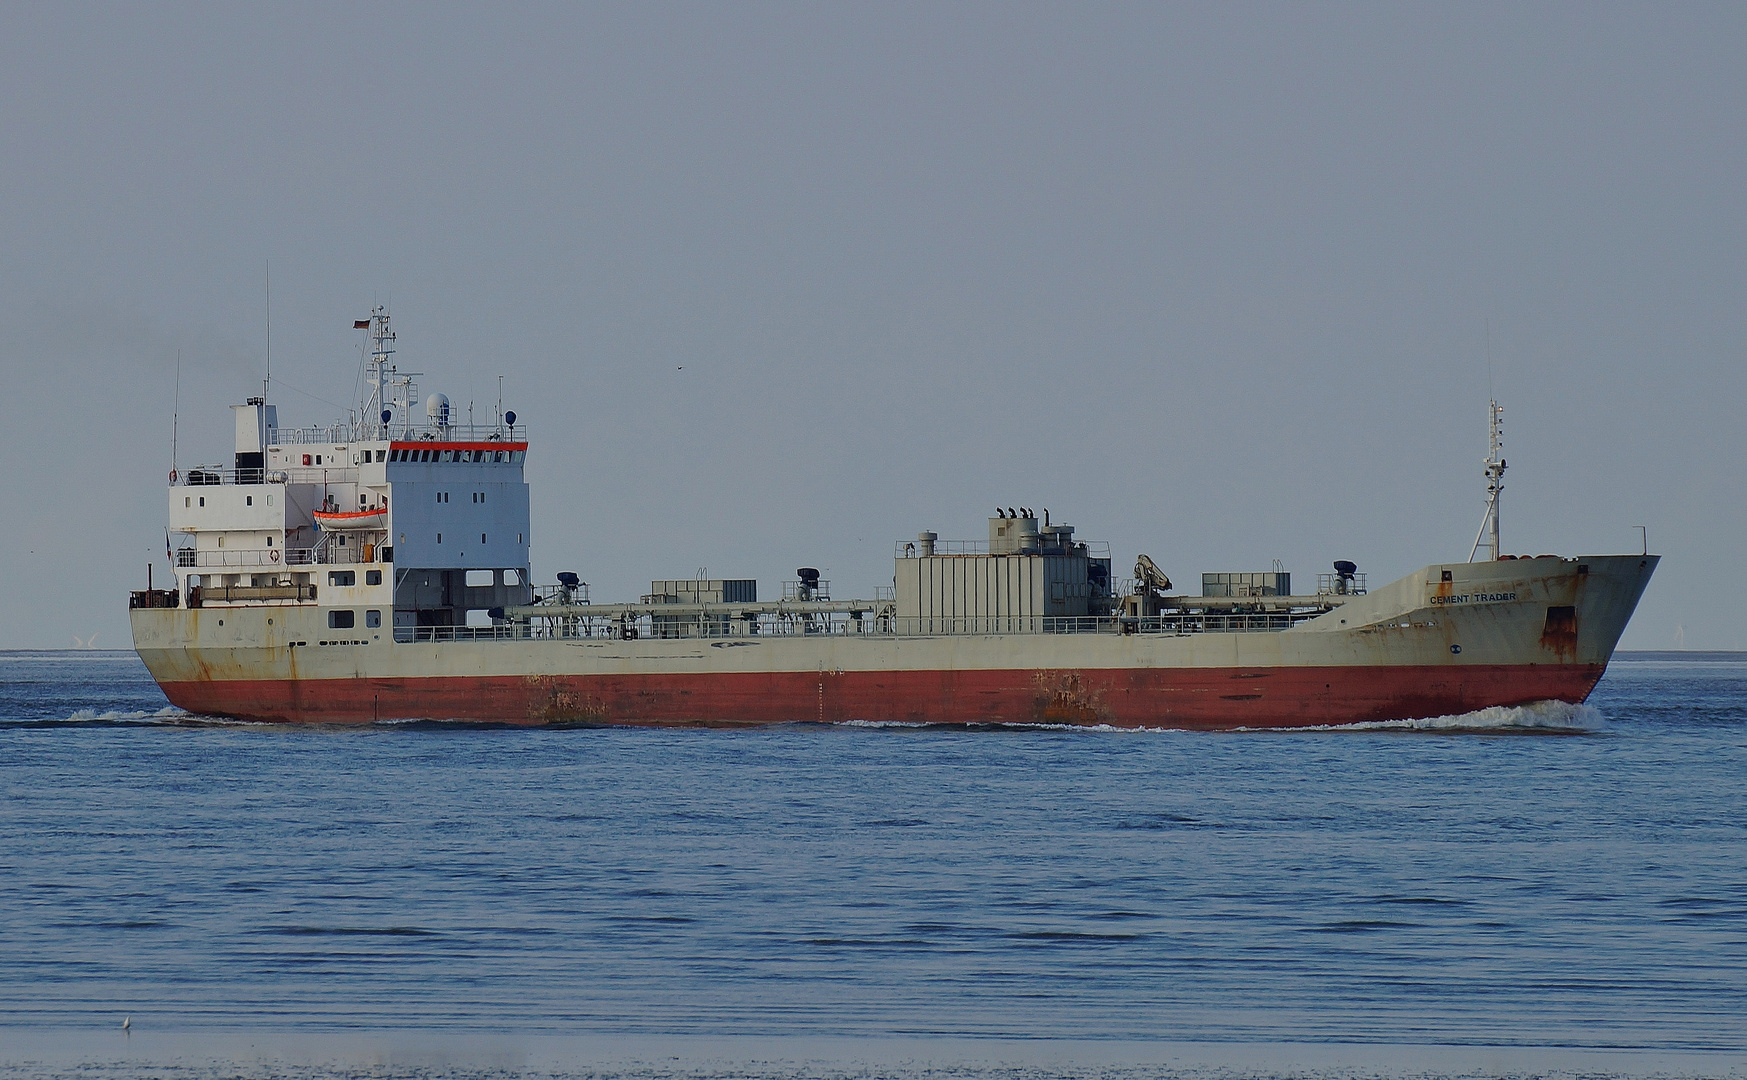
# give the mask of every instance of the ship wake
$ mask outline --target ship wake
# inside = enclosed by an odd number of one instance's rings
[[[1442,733],[1540,734],[1592,734],[1601,729],[1603,718],[1601,712],[1593,706],[1554,700],[1547,700],[1519,706],[1493,706],[1465,713],[1433,717],[1397,719],[1291,729],[1297,730],[1344,731],[1401,731]]]
[[[1590,705],[1547,700],[1519,706],[1494,706],[1459,714],[1336,724],[1276,726],[1235,726],[1223,730],[1243,732],[1361,732],[1388,731],[1459,734],[1578,735],[1597,733],[1604,726],[1602,712]],[[833,726],[846,727],[903,729],[1064,731],[1088,733],[1183,733],[1191,729],[1171,725],[1145,726],[1021,722],[976,724],[849,720]]]

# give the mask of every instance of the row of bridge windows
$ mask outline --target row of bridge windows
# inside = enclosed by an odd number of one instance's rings
[[[522,461],[525,451],[517,450],[465,450],[422,448],[391,449],[389,456],[390,462],[409,462],[432,463],[450,462],[469,463],[516,463]]]

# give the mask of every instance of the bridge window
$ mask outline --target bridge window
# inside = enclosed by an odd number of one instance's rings
[[[467,587],[489,587],[494,585],[494,572],[490,570],[466,570],[465,575],[465,583]]]
[[[386,451],[382,450],[377,450],[375,453],[375,462],[384,462]]]
[[[520,584],[520,576],[517,570],[513,569],[507,569],[503,571],[503,583],[507,586],[515,586]]]
[[[330,628],[352,628],[355,624],[355,612],[351,610],[333,610],[328,613],[328,624]]]

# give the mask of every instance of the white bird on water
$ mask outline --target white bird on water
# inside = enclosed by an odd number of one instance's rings
[[[130,1033],[131,1023],[131,1015],[124,1017],[123,1030]]]

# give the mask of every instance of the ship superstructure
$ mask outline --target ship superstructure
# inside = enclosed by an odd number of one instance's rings
[[[1108,544],[1080,539],[1075,528],[1022,506],[996,508],[983,541],[949,541],[928,530],[895,544],[892,584],[870,598],[836,599],[818,571],[804,566],[768,600],[753,579],[656,579],[636,601],[596,603],[576,573],[537,588],[530,579],[529,490],[522,476],[529,431],[508,411],[484,425],[456,423],[442,394],[420,401],[412,376],[393,367],[394,335],[382,309],[359,325],[370,332],[369,396],[357,416],[328,428],[282,429],[264,397],[237,406],[234,459],[173,477],[168,499],[175,587],[133,594],[135,645],[171,701],[194,712],[265,720],[351,722],[396,718],[584,724],[748,724],[855,720],[918,723],[1058,723],[1182,727],[1296,726],[1437,715],[1550,699],[1583,701],[1598,680],[1658,560],[1653,554],[1516,558],[1499,552],[1500,422],[1496,402],[1487,472],[1491,559],[1432,566],[1374,591],[1348,559],[1298,593],[1286,571],[1204,574],[1199,595],[1183,594],[1145,553],[1120,580]]]
[[[528,600],[529,500],[523,473],[528,434],[511,411],[484,425],[454,422],[446,396],[434,393],[419,406],[415,381],[392,366],[394,336],[387,313],[379,309],[368,322],[374,347],[369,363],[370,393],[359,418],[324,427],[280,428],[276,408],[259,396],[233,408],[236,436],[234,458],[223,465],[199,466],[171,478],[168,527],[182,542],[172,547],[177,595],[152,595],[147,602],[207,610],[314,605],[326,614],[326,637],[377,638],[397,627],[464,625],[467,614]]]

